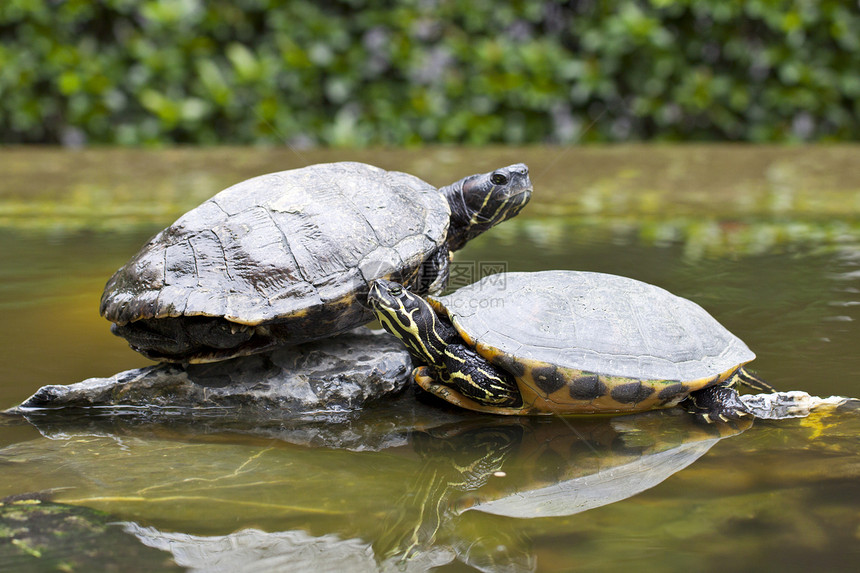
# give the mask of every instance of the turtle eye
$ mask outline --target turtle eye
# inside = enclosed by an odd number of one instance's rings
[[[503,185],[508,182],[508,178],[503,174],[499,172],[496,172],[491,175],[490,179],[493,184],[498,185]]]
[[[401,286],[399,286],[395,285],[395,286],[390,287],[389,291],[391,295],[396,296],[398,296],[402,294],[403,290]]]

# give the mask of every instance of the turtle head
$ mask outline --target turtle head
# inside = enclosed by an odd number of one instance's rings
[[[451,208],[451,222],[448,233],[448,248],[453,251],[460,248],[468,241],[495,225],[516,215],[530,199],[533,189],[529,176],[528,167],[524,164],[518,163],[486,173],[470,176],[441,189],[448,200]]]
[[[404,343],[415,358],[426,363],[435,363],[443,351],[445,343],[435,335],[438,331],[439,320],[431,306],[419,296],[409,291],[398,283],[379,278],[371,285],[368,295],[368,302],[384,329],[398,338]]]

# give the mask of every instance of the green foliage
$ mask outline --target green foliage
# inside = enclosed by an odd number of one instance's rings
[[[839,0],[582,0],[567,2],[547,0],[408,0],[381,2],[358,0],[3,0],[0,4],[0,142],[149,144],[158,143],[289,143],[293,145],[406,145],[426,142],[501,143],[644,140],[725,140],[770,141],[857,139],[860,131],[860,14],[856,3]]]

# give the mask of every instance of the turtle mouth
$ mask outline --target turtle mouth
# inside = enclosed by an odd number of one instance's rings
[[[509,200],[513,203],[519,203],[521,206],[526,204],[529,200],[534,191],[534,188],[527,174],[523,176],[524,181],[521,181],[517,188],[518,189],[509,195]]]
[[[533,187],[530,182],[528,185],[509,195],[507,202],[509,205],[509,218],[519,213],[519,212],[529,201],[533,193]]]

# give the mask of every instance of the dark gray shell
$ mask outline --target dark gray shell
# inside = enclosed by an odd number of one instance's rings
[[[107,282],[100,312],[118,325],[144,318],[195,316],[221,317],[238,324],[255,325],[290,316],[300,317],[309,311],[350,304],[358,291],[370,280],[416,270],[428,255],[444,244],[450,219],[449,203],[435,187],[411,175],[359,163],[347,162],[317,165],[255,177],[224,190],[186,214],[156,236]]]
[[[744,343],[721,325],[698,305],[658,287],[628,278],[607,274],[572,271],[546,271],[529,273],[504,273],[488,277],[448,295],[434,298],[445,308],[457,329],[491,360],[501,354],[527,365],[543,364],[628,379],[689,381],[715,376],[752,360],[755,356]]]

